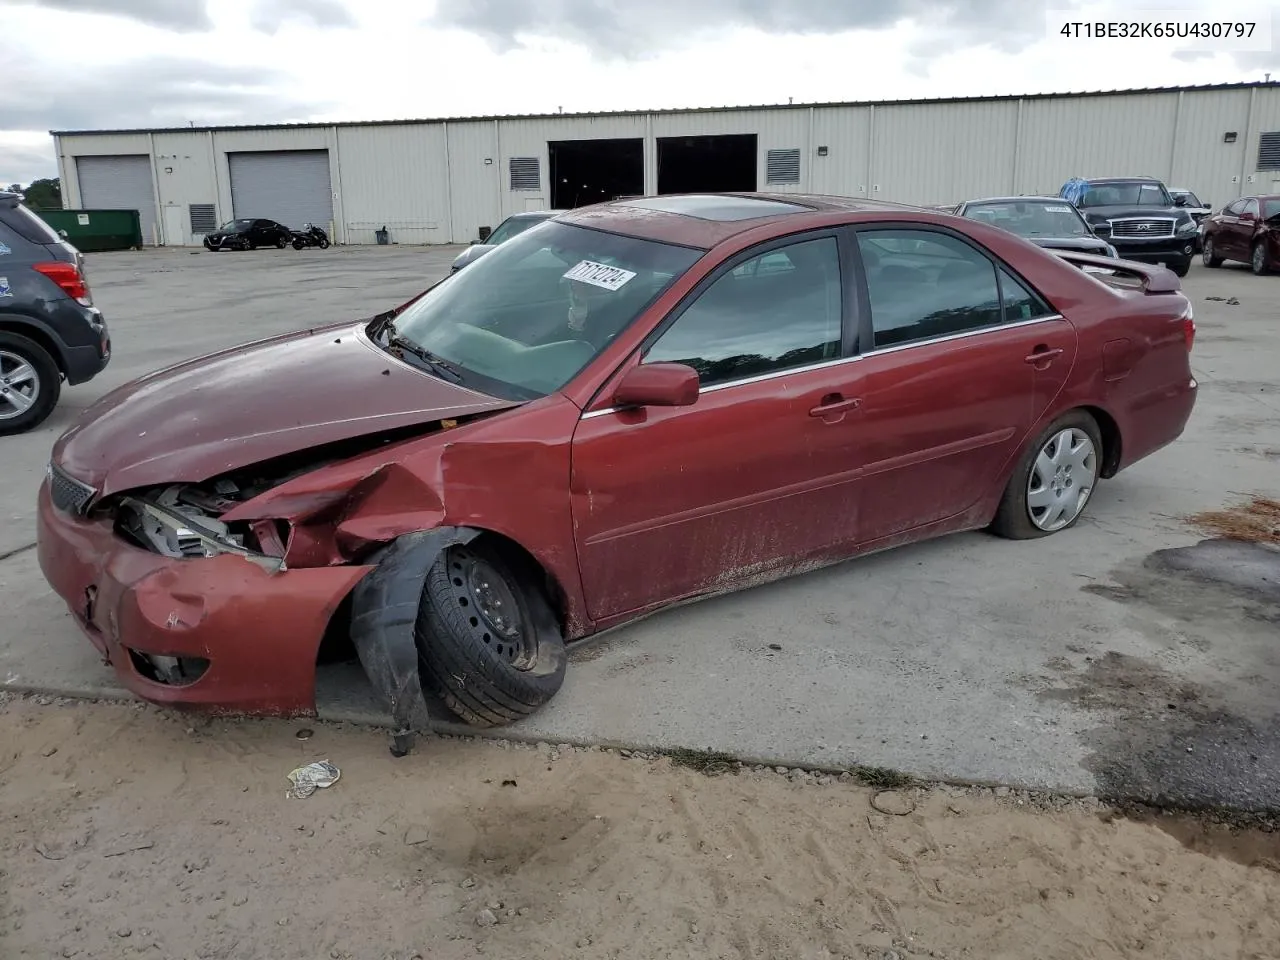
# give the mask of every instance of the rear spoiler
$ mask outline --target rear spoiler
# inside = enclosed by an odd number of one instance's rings
[[[1162,266],[1109,258],[1102,256],[1067,250],[1051,250],[1054,254],[1082,270],[1093,268],[1098,272],[1108,274],[1119,280],[1139,284],[1146,294],[1163,294],[1179,292],[1181,288],[1179,279],[1173,272]]]

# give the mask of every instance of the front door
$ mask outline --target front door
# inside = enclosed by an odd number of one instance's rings
[[[1245,238],[1246,226],[1241,219],[1249,198],[1241,198],[1226,206],[1222,212],[1214,238],[1215,254],[1226,258],[1243,260],[1247,259]]]
[[[685,362],[699,371],[702,391],[694,406],[634,410],[594,409],[584,415],[573,440],[571,491],[580,566],[590,617],[599,620],[768,575],[814,551],[854,537],[858,514],[854,455],[861,389],[860,363],[847,357],[852,345],[845,309],[839,240],[828,234],[808,237],[727,263],[642,349],[640,362]]]
[[[1019,452],[1031,428],[1063,387],[1076,355],[1076,330],[1038,295],[972,242],[942,231],[926,229],[867,230],[857,233],[869,294],[872,349],[863,356],[865,390],[858,444],[866,477],[861,489],[862,544],[878,541],[963,513],[990,491],[1007,462]]]

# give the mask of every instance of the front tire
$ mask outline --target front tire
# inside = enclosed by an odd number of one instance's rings
[[[1265,246],[1263,242],[1258,242],[1254,244],[1251,253],[1250,264],[1252,272],[1256,275],[1261,276],[1270,272],[1270,265],[1268,262]]]
[[[1217,268],[1221,266],[1223,262],[1223,258],[1216,255],[1213,239],[1212,237],[1204,237],[1201,252],[1202,262],[1204,266],[1212,268]]]
[[[1180,278],[1186,277],[1189,272],[1191,263],[1191,258],[1172,263],[1169,268],[1174,274]]]
[[[330,241],[326,239],[323,239],[319,241],[318,245],[320,249],[327,249],[330,245]]]
[[[1068,529],[1076,523],[1090,500],[1100,477],[1103,449],[1100,432],[1094,417],[1078,409],[1058,418],[1041,432],[1021,456],[1009,480],[991,527],[992,532],[1007,539],[1035,539]]]
[[[422,680],[456,715],[469,724],[481,727],[501,726],[531,716],[557,693],[564,681],[568,659],[559,627],[533,564],[519,561],[483,541],[449,547],[426,576],[415,631]]]
[[[53,411],[59,399],[61,387],[61,375],[55,361],[41,345],[21,335],[0,331],[0,435],[16,434],[31,430],[43,423]]]

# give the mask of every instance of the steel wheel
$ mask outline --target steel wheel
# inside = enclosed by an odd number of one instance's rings
[[[21,355],[5,350],[0,350],[0,421],[12,420],[24,414],[34,406],[40,398],[41,390],[40,376],[34,366]]]
[[[517,592],[502,573],[485,558],[463,547],[453,547],[449,552],[449,576],[456,601],[468,615],[467,622],[473,634],[516,670],[527,671],[535,666],[537,659],[537,647],[524,605],[517,596]]]
[[[1028,478],[1026,500],[1028,516],[1035,528],[1047,532],[1053,532],[1068,526],[1081,514],[1096,484],[1099,470],[1097,452],[1093,441],[1085,431],[1076,427],[1067,427],[1051,436],[1036,455]]]
[[[1267,258],[1264,243],[1259,242],[1254,245],[1251,258],[1251,266],[1253,273],[1260,275],[1267,272]]]

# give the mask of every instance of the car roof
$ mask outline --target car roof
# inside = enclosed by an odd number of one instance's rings
[[[1158,177],[1148,176],[1111,176],[1109,177],[1100,177],[1088,178],[1084,181],[1089,184],[1102,183],[1159,183],[1164,186],[1163,182]]]
[[[983,198],[964,201],[961,205],[965,206],[988,203],[1006,203],[1030,201],[1069,205],[1062,197],[1043,195],[1027,195],[1025,196],[1007,196]]]
[[[868,199],[789,193],[690,193],[654,196],[610,201],[561,213],[556,219],[562,222],[605,231],[704,249],[709,249],[739,234],[763,225],[793,218],[835,213],[911,211],[935,214],[920,207]]]

